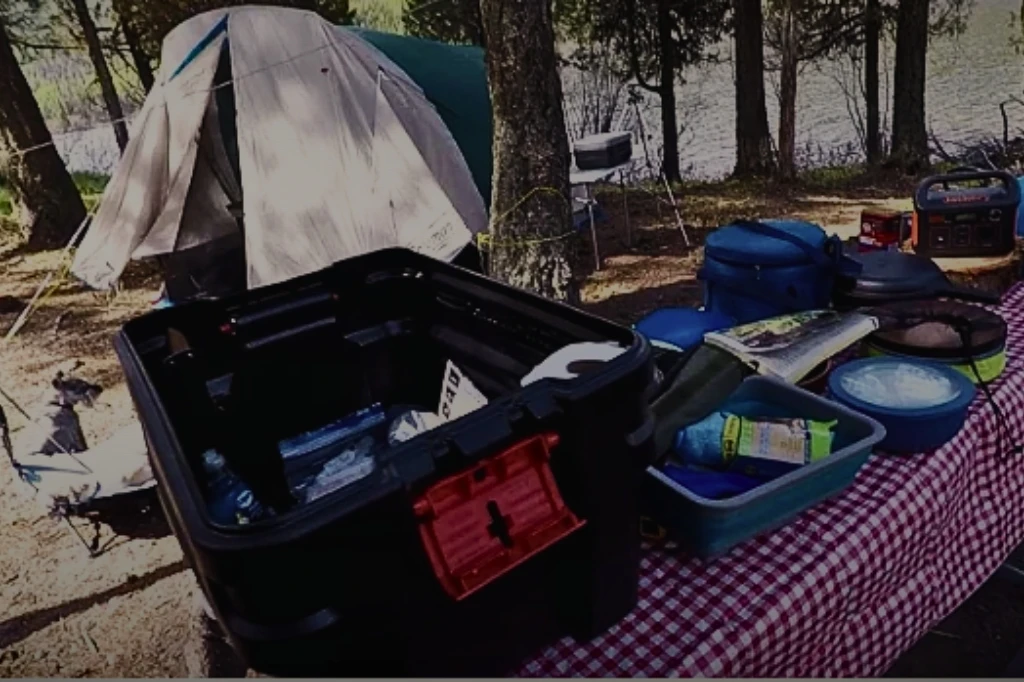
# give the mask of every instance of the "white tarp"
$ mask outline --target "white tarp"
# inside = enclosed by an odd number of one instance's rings
[[[35,499],[49,512],[56,511],[69,504],[85,504],[94,500],[108,498],[153,487],[156,483],[148,460],[146,443],[141,424],[136,422],[116,432],[107,440],[88,450],[74,455],[59,452],[52,455],[22,454],[16,457],[20,477],[28,484]]]
[[[358,36],[307,11],[269,7],[242,7],[202,14],[178,26],[165,38],[157,81],[133,127],[131,139],[74,261],[73,273],[97,289],[114,285],[129,259],[173,252],[238,232],[237,222],[227,208],[237,188],[223,181],[227,164],[211,90],[225,39],[231,64],[235,102],[245,244],[249,287],[275,283],[325,267],[338,260],[385,247],[402,246],[449,261],[487,224],[486,209],[465,161],[449,131],[421,90],[393,63]],[[209,39],[226,15],[226,29]]]

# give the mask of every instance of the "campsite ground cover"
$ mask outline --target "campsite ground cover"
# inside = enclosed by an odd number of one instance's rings
[[[107,553],[93,560],[66,526],[44,517],[39,507],[24,495],[5,462],[0,470],[0,676],[183,676],[190,581],[178,544],[165,527],[136,538],[119,540]],[[696,185],[683,188],[681,213],[689,228],[693,246],[685,246],[672,210],[656,192],[637,187],[629,196],[634,245],[626,244],[621,198],[611,188],[601,195],[610,219],[598,229],[604,266],[598,273],[585,269],[582,291],[585,308],[629,324],[656,306],[692,303],[699,295],[694,275],[704,234],[717,225],[736,216],[791,216],[812,219],[846,237],[856,233],[860,209],[867,205],[907,207],[905,187],[877,186],[871,179],[822,173],[785,192],[778,187],[738,184]],[[81,374],[107,388],[95,410],[81,410],[87,440],[96,444],[135,417],[110,341],[119,324],[147,309],[159,283],[154,269],[135,263],[125,278],[123,289],[115,296],[93,292],[70,280],[62,282],[11,341],[0,346],[0,384],[24,405],[33,406],[56,369],[69,361],[82,360]],[[56,253],[28,254],[21,249],[13,232],[0,230],[0,336],[4,335],[46,274],[60,264]],[[18,415],[13,414],[16,446],[32,435]],[[590,239],[580,239],[581,264],[593,264]],[[928,649],[929,658],[955,649],[948,646]],[[1000,650],[1009,661],[1010,644],[1002,641]],[[1024,623],[1024,612],[1011,614],[1018,626]],[[1004,594],[981,605],[998,603]]]

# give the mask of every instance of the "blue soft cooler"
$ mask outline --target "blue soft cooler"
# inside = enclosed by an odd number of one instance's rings
[[[634,327],[636,331],[648,338],[655,345],[669,345],[678,350],[687,350],[702,343],[705,333],[735,326],[735,320],[727,316],[693,308],[662,308],[653,312],[636,323]]]
[[[767,220],[763,221],[738,221],[717,230],[706,238],[704,264],[698,276],[704,283],[704,303],[708,311],[734,318],[739,325],[789,313],[829,307],[835,275],[843,262],[841,242],[837,237],[828,237],[822,228],[814,224],[800,221]]]

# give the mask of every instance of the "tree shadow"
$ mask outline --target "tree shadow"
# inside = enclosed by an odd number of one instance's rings
[[[82,612],[117,597],[145,589],[164,579],[186,570],[185,561],[179,561],[153,570],[141,576],[130,576],[124,583],[91,595],[74,599],[64,603],[11,618],[0,622],[0,649],[4,649],[61,620]]]
[[[641,289],[631,292],[611,296],[603,300],[585,303],[580,306],[583,310],[626,325],[632,325],[654,310],[667,307],[696,307],[702,304],[702,290],[699,282],[695,281]]]

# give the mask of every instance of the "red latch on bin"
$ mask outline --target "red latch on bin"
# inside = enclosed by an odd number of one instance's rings
[[[556,433],[546,433],[524,440],[496,456],[483,460],[469,470],[445,479],[435,484],[414,502],[414,511],[420,522],[420,535],[435,573],[448,593],[459,601],[586,524],[568,509],[560,495],[548,463],[553,448],[560,442]]]

